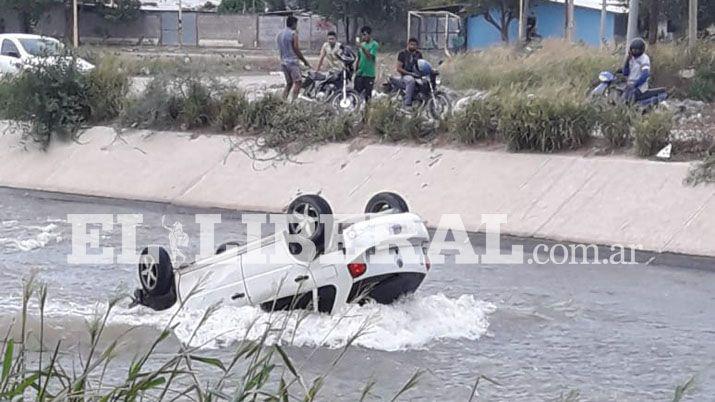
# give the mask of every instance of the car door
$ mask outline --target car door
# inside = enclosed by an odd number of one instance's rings
[[[241,306],[250,304],[241,268],[241,249],[233,248],[222,253],[184,268],[177,271],[178,278],[177,283],[179,300],[194,308],[204,309],[219,303],[224,306]]]
[[[241,260],[246,287],[251,303],[255,305],[260,305],[266,309],[284,309],[289,307],[297,301],[294,300],[298,295],[303,308],[312,297],[315,284],[307,263],[298,260],[290,253],[284,233],[279,233],[274,237],[263,239],[250,245]]]
[[[0,44],[0,74],[14,74],[20,70],[17,66],[21,61],[21,54],[17,46],[12,39],[4,38]]]

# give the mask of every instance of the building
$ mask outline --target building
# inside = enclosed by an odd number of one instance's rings
[[[565,0],[530,0],[530,13],[536,17],[536,32],[544,38],[555,37],[564,37],[566,8]],[[600,42],[601,0],[575,0],[575,39],[592,46],[599,46]],[[472,15],[467,18],[467,48],[473,50],[503,43],[498,29],[487,21],[483,15]],[[627,9],[622,6],[607,6],[606,27],[606,37],[608,42],[613,43],[625,37],[627,21]],[[510,41],[518,40],[518,16],[509,23],[509,37]],[[492,10],[491,14],[495,20],[499,20],[500,14],[498,10]]]
[[[206,7],[207,0],[181,0],[181,14],[179,8],[179,0],[153,0],[143,2],[138,17],[129,21],[116,21],[108,20],[98,13],[94,3],[80,3],[78,22],[80,42],[86,44],[104,44],[219,47],[250,49],[276,49],[276,36],[285,26],[285,19],[288,14],[294,14],[299,20],[299,36],[303,49],[319,49],[326,37],[328,31],[335,30],[336,26],[319,15],[297,11],[277,12],[258,14],[217,14],[214,7]],[[66,4],[57,3],[51,5],[40,18],[35,29],[36,33],[59,38],[72,38],[72,11]],[[4,32],[21,32],[21,27],[17,13],[12,10],[2,9],[0,13],[0,21],[4,26]]]

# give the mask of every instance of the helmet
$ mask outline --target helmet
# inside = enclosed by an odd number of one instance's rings
[[[644,54],[646,49],[646,45],[645,41],[641,38],[636,38],[631,42],[630,47],[630,54],[634,57],[639,57]]]
[[[356,55],[352,48],[348,46],[343,46],[339,55],[340,56],[338,56],[343,63],[350,64],[354,63],[356,59]]]
[[[419,72],[423,76],[429,76],[432,74],[433,70],[432,66],[427,60],[421,59],[417,61],[417,68]]]

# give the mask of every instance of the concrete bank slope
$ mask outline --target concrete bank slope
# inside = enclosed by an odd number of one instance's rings
[[[111,128],[97,127],[83,134],[82,144],[56,144],[45,153],[20,149],[17,134],[0,135],[0,186],[199,206],[261,211],[280,211],[299,193],[319,193],[329,200],[335,213],[361,212],[370,196],[379,191],[390,190],[402,194],[408,201],[412,210],[422,215],[430,226],[437,226],[442,214],[460,214],[468,230],[480,231],[482,214],[499,213],[508,215],[508,221],[502,228],[505,234],[608,245],[641,245],[645,250],[715,256],[715,186],[688,187],[681,184],[690,166],[684,163],[665,163],[625,159],[532,154],[513,154],[472,150],[434,149],[416,146],[371,145],[355,151],[345,144],[328,145],[297,155],[295,163],[256,162],[240,151],[229,152],[227,137],[213,136],[192,139],[186,134],[137,132],[117,138]]]

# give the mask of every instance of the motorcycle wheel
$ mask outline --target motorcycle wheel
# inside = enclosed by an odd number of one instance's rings
[[[360,109],[362,105],[362,98],[356,91],[352,90],[347,90],[344,97],[342,91],[336,94],[332,99],[330,103],[333,108],[338,112],[354,113]]]
[[[446,94],[440,93],[435,94],[434,98],[430,98],[427,102],[426,107],[428,113],[430,117],[436,120],[444,120],[450,115],[452,107],[451,102]]]

